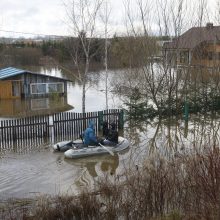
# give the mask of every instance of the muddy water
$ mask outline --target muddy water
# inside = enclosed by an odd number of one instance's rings
[[[76,193],[84,187],[92,187],[95,179],[108,173],[112,175],[116,174],[122,169],[119,161],[124,161],[128,152],[123,154],[114,156],[108,155],[101,157],[96,157],[73,161],[64,159],[63,153],[54,153],[52,149],[52,143],[43,143],[39,141],[35,143],[25,143],[24,145],[20,146],[16,144],[10,143],[0,149],[0,199],[5,199],[13,197],[19,198],[30,197],[34,197],[43,194],[55,195],[56,194],[69,194]],[[87,85],[86,104],[86,111],[95,111],[105,109],[105,97],[103,79],[104,81],[104,73],[101,72],[97,73],[91,74],[89,84]],[[0,105],[1,120],[17,117],[33,115],[37,112],[32,109],[23,109],[22,106],[28,106],[21,103],[11,103],[11,101],[5,102]],[[67,101],[63,102],[63,104],[74,107],[66,110],[81,112],[81,86],[78,82],[74,81],[68,84],[68,90]],[[66,77],[58,68],[45,69],[43,68],[25,68],[30,70],[60,77]],[[111,94],[109,98],[109,108],[116,108],[120,107],[120,100],[119,100]],[[54,110],[53,105],[51,110]],[[42,112],[47,111],[43,109]]]
[[[181,118],[165,119],[161,120],[155,119],[150,121],[146,120],[140,121],[128,121],[125,125],[124,136],[131,141],[130,148],[124,152],[118,153],[114,157],[107,155],[75,160],[68,160],[64,158],[63,153],[54,153],[49,143],[29,146],[30,145],[2,148],[0,151],[0,199],[4,199],[14,197],[33,197],[45,194],[53,195],[60,194],[75,194],[85,187],[93,188],[96,180],[107,175],[113,176],[120,176],[132,166],[136,165],[141,166],[149,161],[149,159],[153,154],[157,158],[162,157],[170,159],[170,157],[179,158],[184,154],[194,153],[199,150],[206,149],[206,150],[214,145],[219,147],[220,137],[220,115],[191,115],[188,123]]]
[[[84,187],[92,187],[94,179],[106,174],[109,173],[114,174],[120,170],[119,166],[119,158],[118,154],[113,157],[110,155],[85,159],[71,160],[64,159],[63,153],[55,153],[50,149],[41,149],[38,151],[33,151],[26,154],[6,153],[0,160],[0,199],[5,199],[13,197],[20,198],[29,197],[27,198],[38,196],[44,194],[56,195],[57,194],[74,194],[80,191]]]
[[[13,117],[17,117],[37,115],[51,114],[59,112],[68,111],[81,112],[82,106],[81,98],[82,96],[82,87],[79,81],[78,81],[71,75],[67,75],[59,69],[55,67],[47,69],[40,67],[25,67],[22,69],[27,69],[34,72],[39,72],[43,74],[70,79],[73,81],[67,83],[67,97],[58,97],[42,98],[22,100],[18,99],[8,100],[0,100],[0,119]],[[86,86],[86,111],[98,111],[106,109],[105,92],[105,72],[100,71],[98,72],[89,74],[89,78],[88,83]],[[108,99],[108,108],[119,108],[122,102],[117,96],[116,97],[113,93],[109,92]],[[109,90],[111,90],[111,86],[113,78],[118,75],[118,71],[109,71]]]
[[[38,196],[44,194],[54,195],[59,194],[74,194],[86,187],[93,188],[95,181],[109,174],[113,176],[121,175],[125,170],[134,165],[142,166],[145,162],[149,160],[149,156],[158,154],[161,156],[168,158],[172,156],[181,157],[181,154],[188,153],[194,153],[190,150],[200,149],[214,145],[219,147],[220,133],[220,114],[210,114],[206,115],[191,115],[188,122],[184,121],[183,117],[159,120],[158,119],[137,121],[131,120],[126,123],[124,131],[124,136],[130,140],[132,144],[128,150],[114,156],[108,155],[75,160],[70,160],[64,159],[63,153],[54,153],[51,147],[51,143],[44,143],[40,142],[33,144],[26,143],[22,146],[10,144],[0,149],[0,200],[13,197],[20,198],[29,197],[27,198]],[[91,80],[91,84],[88,88],[87,95],[87,111],[96,111],[105,108],[105,95],[103,92],[103,74],[94,74]],[[75,107],[72,111],[81,112],[81,87],[79,83],[73,82],[68,89],[68,104]],[[121,103],[119,98],[110,95],[109,102],[109,108],[119,108]],[[48,74],[55,74],[52,70]]]

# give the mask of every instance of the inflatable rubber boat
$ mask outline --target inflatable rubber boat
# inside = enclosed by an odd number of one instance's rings
[[[117,144],[113,146],[108,145],[104,145],[100,144],[99,146],[84,146],[82,140],[79,139],[75,141],[68,141],[60,142],[54,145],[54,150],[66,151],[64,153],[65,158],[70,158],[74,159],[76,158],[80,158],[97,155],[109,154],[114,155],[114,153],[122,151],[128,148],[130,144],[128,140],[125,138],[120,136],[118,139],[118,144]]]

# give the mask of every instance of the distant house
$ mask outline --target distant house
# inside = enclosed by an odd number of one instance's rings
[[[164,43],[163,48],[163,53],[166,61],[172,64],[183,65],[192,65],[209,67],[213,67],[220,66],[220,26],[215,26],[211,23],[207,23],[206,27],[193,27],[177,38],[176,38],[169,42]]]
[[[64,97],[67,93],[67,80],[65,79],[32,72],[11,67],[3,69],[0,70],[0,99],[26,98],[47,97],[54,93]]]

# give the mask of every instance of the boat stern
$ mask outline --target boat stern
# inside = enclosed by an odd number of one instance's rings
[[[72,141],[62,141],[64,142],[59,142],[53,145],[54,152],[55,151],[62,151],[67,150],[67,147],[70,147],[72,143]]]

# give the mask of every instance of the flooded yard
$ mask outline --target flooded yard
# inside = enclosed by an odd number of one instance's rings
[[[13,197],[17,198],[30,197],[34,197],[43,194],[49,194],[53,195],[57,194],[76,193],[84,186],[92,186],[93,178],[108,172],[115,174],[119,166],[119,156],[117,155],[114,157],[107,155],[103,157],[94,157],[91,159],[73,161],[64,159],[63,153],[54,153],[52,149],[53,142],[39,138],[35,141],[26,140],[17,142],[6,143],[0,150],[0,199],[5,199]],[[66,111],[81,112],[81,86],[78,82],[74,81],[68,83],[68,91],[67,98],[62,97],[53,99],[47,98],[23,100],[0,100],[0,120],[11,119],[38,115],[53,114],[59,112]],[[105,95],[103,91],[104,86],[102,80],[104,73],[100,72],[92,75],[88,87],[86,103],[86,111],[96,111],[105,109]],[[62,77],[66,77],[60,70],[55,68],[49,69],[40,68],[31,70],[54,76]],[[120,107],[120,100],[111,96],[109,99],[109,107],[112,108]]]
[[[0,191],[1,199],[16,197],[20,198],[27,197],[29,198],[45,194],[53,195],[58,194],[74,194],[86,187],[93,188],[94,181],[109,174],[114,178],[121,175],[132,166],[138,166],[142,167],[149,159],[153,155],[159,155],[168,159],[172,157],[182,157],[180,155],[193,154],[200,150],[208,149],[214,145],[219,146],[219,115],[208,115],[204,116],[200,115],[193,115],[188,123],[181,119],[164,120],[160,121],[156,119],[150,122],[142,121],[137,124],[133,121],[126,123],[124,131],[124,136],[130,140],[131,144],[129,149],[124,152],[118,153],[114,157],[110,155],[90,157],[89,158],[73,160],[69,159],[65,159],[63,153],[59,152],[53,152],[51,147],[52,143],[39,144],[27,143],[25,147],[21,146],[11,146],[5,149],[1,148],[0,159]]]
[[[114,178],[122,174],[131,167],[138,166],[142,167],[149,159],[153,155],[159,155],[168,159],[172,157],[180,157],[186,154],[193,154],[200,150],[214,146],[219,146],[219,127],[220,115],[217,113],[212,112],[204,114],[191,114],[188,121],[184,120],[182,115],[165,119],[131,119],[126,121],[122,135],[128,139],[131,143],[129,149],[124,152],[118,153],[114,156],[108,155],[75,160],[65,159],[63,153],[59,152],[53,152],[52,147],[54,143],[47,140],[36,140],[36,142],[25,141],[19,144],[13,143],[8,143],[0,149],[0,199],[17,198],[32,198],[44,194],[54,195],[59,194],[74,194],[80,191],[85,187],[93,188],[96,181],[108,174]],[[103,81],[104,73],[100,72],[92,75],[89,87],[88,85],[86,111],[92,111],[104,110],[105,106],[105,98]],[[67,104],[74,108],[67,111],[81,112],[81,87],[79,83],[74,82],[68,84]],[[121,98],[109,93],[109,108],[118,108],[122,105]],[[23,114],[16,108],[14,109],[19,111],[12,117],[20,116]],[[111,72],[112,79],[118,73]],[[9,114],[5,117],[1,117],[2,120],[9,117]],[[47,73],[54,74],[54,70]]]

